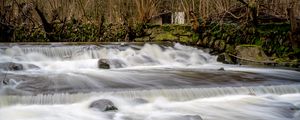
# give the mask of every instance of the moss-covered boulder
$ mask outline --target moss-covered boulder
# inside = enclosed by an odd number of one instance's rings
[[[252,45],[240,45],[235,48],[235,49],[237,53],[238,61],[236,61],[240,64],[255,64],[267,62],[271,62],[270,61],[269,57],[265,54],[263,50],[260,46]]]
[[[90,108],[101,111],[102,112],[117,111],[118,109],[114,104],[113,102],[107,99],[102,99],[92,102],[90,106],[88,107]]]
[[[226,53],[221,53],[223,54],[218,55],[217,60],[219,62],[226,64],[235,64],[235,63],[231,57]]]
[[[110,61],[107,59],[100,59],[98,62],[98,68],[103,69],[110,69],[110,63],[109,65]]]
[[[172,34],[168,32],[160,34],[159,34],[156,36],[154,38],[155,41],[177,41],[178,39],[178,37],[173,35],[174,34]]]

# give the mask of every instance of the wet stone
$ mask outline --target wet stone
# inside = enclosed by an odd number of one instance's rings
[[[102,99],[92,102],[90,106],[88,107],[91,108],[104,112],[111,111],[115,111],[119,109],[116,107],[115,106],[112,101],[111,101],[107,99]]]

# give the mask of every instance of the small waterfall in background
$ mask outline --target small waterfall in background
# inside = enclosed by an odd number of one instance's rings
[[[216,57],[210,55],[202,50],[178,44],[175,44],[174,47],[161,46],[153,44],[147,44],[143,46],[115,46],[52,46],[26,46],[22,47],[16,46],[3,50],[2,55],[2,61],[8,62],[12,61],[19,62],[29,62],[33,63],[41,61],[77,61],[81,60],[104,59],[110,59],[120,61],[120,63],[124,63],[126,67],[138,66],[142,66],[165,65],[199,65],[203,64],[216,62]]]
[[[47,95],[27,96],[1,96],[0,107],[9,105],[18,104],[68,104],[78,102],[94,96],[113,96],[120,97],[126,99],[130,99],[141,98],[149,100],[153,100],[157,97],[162,97],[166,98],[170,100],[179,101],[184,101],[196,99],[201,98],[207,98],[223,96],[236,95],[256,95],[273,94],[280,95],[287,94],[300,93],[300,85],[282,85],[278,86],[265,86],[243,87],[239,87],[207,88],[196,88],[174,89],[165,89],[143,90],[130,90],[110,92],[95,92],[89,93],[67,94],[51,94]]]
[[[300,72],[282,69],[220,64],[216,61],[216,57],[204,50],[176,43],[172,46],[168,46],[152,44],[146,44],[142,46],[134,45],[105,45],[101,46],[93,45],[18,45],[9,47],[5,46],[0,47],[0,120],[105,120],[200,120],[196,116],[200,116],[205,120],[254,120],[300,120]],[[112,113],[101,112],[90,109],[89,105],[94,101],[100,99],[108,99],[115,103],[119,110]],[[114,61],[108,63],[111,69],[99,68],[99,61],[104,60]],[[134,99],[141,99],[146,101],[145,103],[137,104]],[[222,67],[226,70],[218,70]]]

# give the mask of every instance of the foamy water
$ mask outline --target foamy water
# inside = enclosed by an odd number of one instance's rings
[[[246,66],[226,65],[217,62],[216,57],[209,54],[203,50],[178,44],[171,46],[163,46],[152,44],[146,44],[143,46],[125,45],[93,46],[74,46],[56,45],[36,46],[24,45],[8,47],[4,47],[0,49],[0,63],[5,64],[12,62],[24,65],[24,70],[16,71],[8,71],[0,67],[0,120],[198,120],[196,116],[200,116],[205,120],[299,120],[300,94],[300,72],[289,70],[270,68],[258,68]],[[92,102],[101,98],[110,99],[120,109],[116,112],[110,112],[106,113],[87,108]],[[108,70],[98,68],[98,59],[107,59],[115,61],[109,64],[113,68]],[[142,98],[150,102],[145,104],[137,104],[131,100]],[[222,66],[226,71],[218,71]],[[31,69],[30,65],[38,66]]]
[[[135,120],[187,120],[180,116],[188,115],[192,116],[199,115],[205,120],[216,120],[220,119],[225,120],[268,120],[300,120],[300,115],[299,109],[300,107],[300,94],[289,94],[285,95],[267,95],[259,96],[241,95],[217,97],[210,98],[196,99],[181,102],[175,101],[171,101],[165,98],[161,97],[152,100],[148,103],[142,104],[136,104],[129,100],[116,97],[103,96],[91,98],[85,98],[88,100],[72,104],[42,105],[18,105],[6,107],[0,109],[0,119],[3,120],[87,120],[85,119],[94,120],[126,120],[130,119]],[[100,98],[111,99],[119,109],[117,112],[101,112],[88,108],[89,104],[94,100],[100,99]]]

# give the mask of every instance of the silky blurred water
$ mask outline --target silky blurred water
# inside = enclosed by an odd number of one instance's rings
[[[203,50],[179,44],[174,44],[174,46],[165,46],[153,44],[146,44],[142,46],[130,45],[108,45],[104,46],[86,45],[77,46],[65,45],[19,45],[7,47],[1,47],[0,52],[0,102],[0,120],[112,120],[194,120],[196,116],[200,116],[205,120],[239,120],[243,119],[248,120],[299,120],[300,83],[300,72],[274,68],[259,68],[247,66],[227,65],[216,62],[216,56],[211,55]],[[87,108],[92,101],[102,98],[109,99],[113,101],[120,111],[105,113]],[[24,69],[17,71],[9,71],[2,66],[10,64],[10,62],[23,65]],[[111,68],[110,70],[98,68],[98,59],[106,59],[114,62],[109,63]],[[132,100],[136,98],[142,98],[150,102],[145,104],[135,104]],[[226,71],[218,70],[223,67]]]

